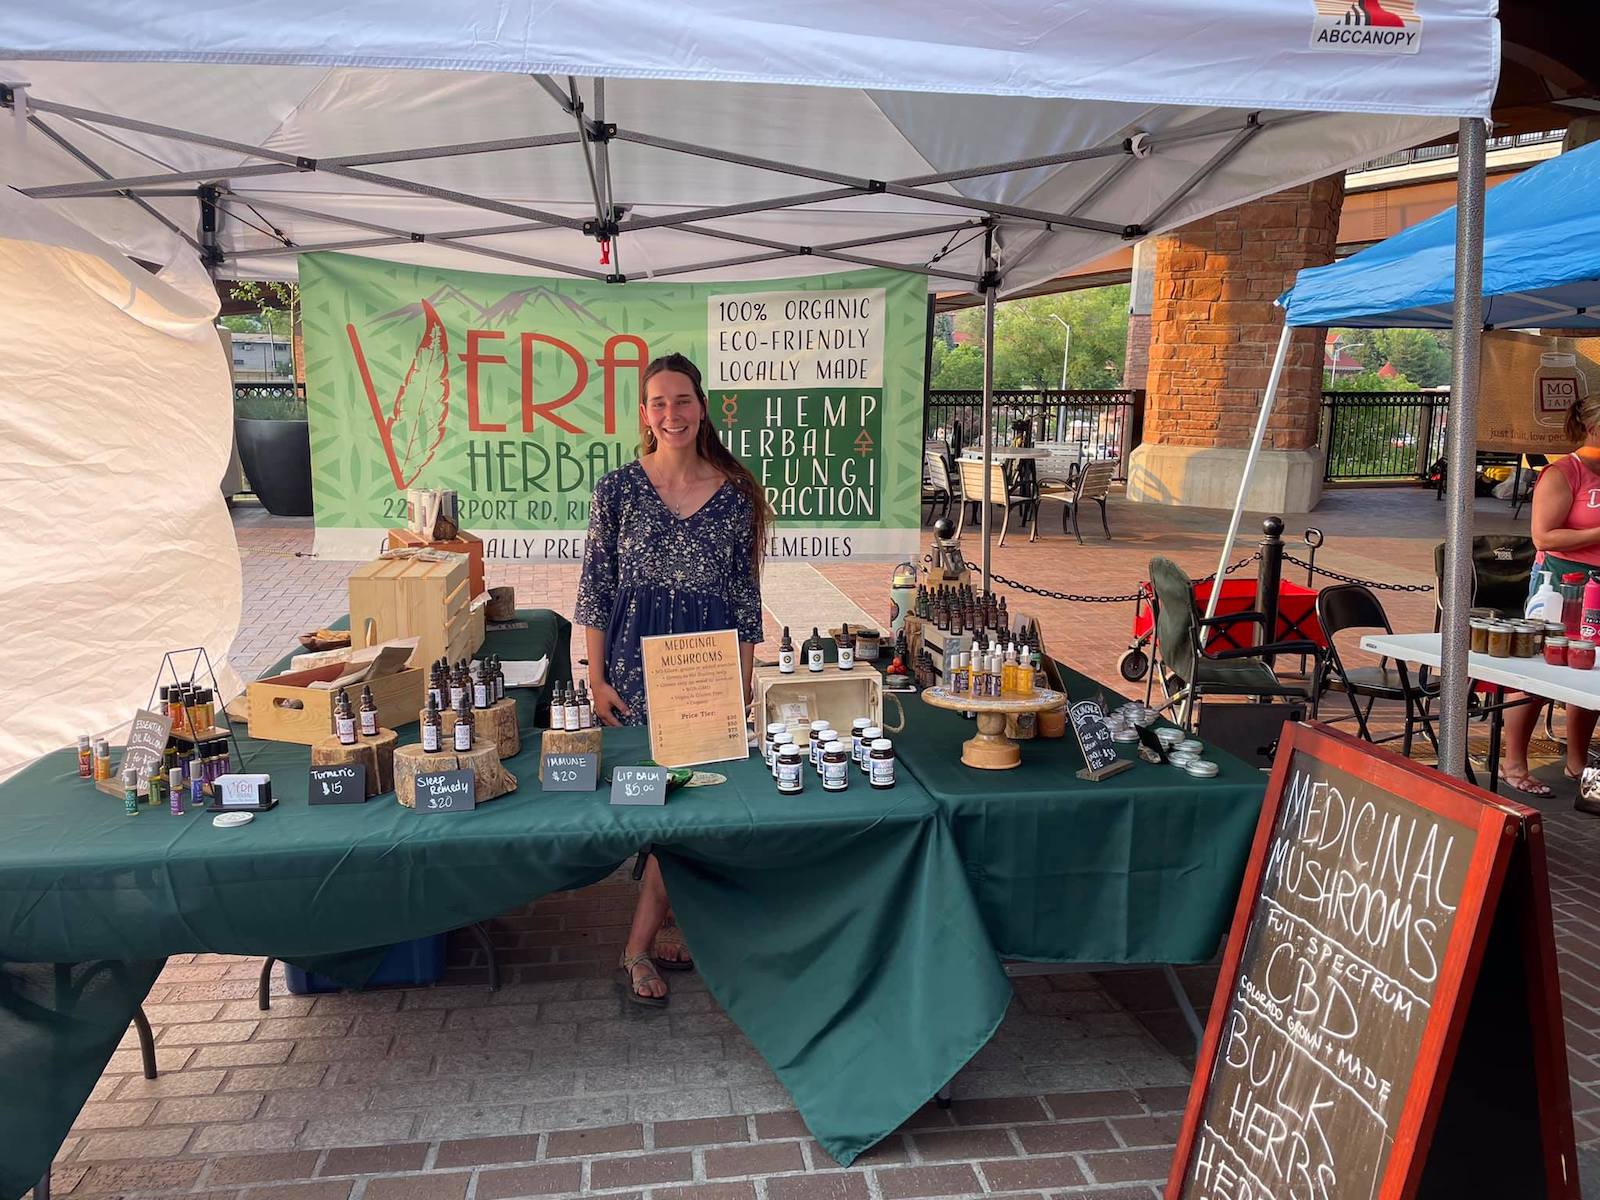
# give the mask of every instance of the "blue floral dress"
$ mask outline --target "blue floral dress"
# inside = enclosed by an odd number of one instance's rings
[[[735,628],[741,642],[759,643],[764,636],[759,580],[752,574],[752,502],[727,481],[699,510],[681,519],[667,507],[637,460],[600,478],[594,489],[575,619],[578,624],[605,631],[607,680],[633,712],[626,722],[643,725],[647,716],[640,641],[641,637]]]

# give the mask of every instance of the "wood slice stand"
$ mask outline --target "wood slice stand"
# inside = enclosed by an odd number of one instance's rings
[[[1011,769],[1020,765],[1021,754],[1017,742],[1006,736],[1007,718],[1020,713],[1037,713],[1066,704],[1066,695],[1052,690],[1039,690],[1029,697],[980,698],[965,694],[955,695],[940,686],[924,689],[921,695],[923,701],[934,707],[976,714],[978,733],[962,745],[961,761],[971,767],[987,770]]]
[[[488,589],[489,598],[486,611],[487,620],[495,622],[508,622],[516,619],[516,610],[514,590],[511,586],[496,586]]]
[[[497,702],[486,709],[474,709],[474,727],[474,746],[494,745],[501,760],[520,753],[521,745],[516,704],[514,700],[508,698]],[[441,709],[441,745],[450,744],[457,721],[454,709]]]
[[[541,736],[539,767],[539,780],[543,783],[544,756],[551,754],[573,754],[592,753],[597,755],[597,774],[603,762],[602,751],[602,730],[598,727],[574,732],[555,730],[544,730]]]
[[[341,745],[336,735],[327,737],[313,744],[311,748],[311,762],[312,766],[353,764],[365,764],[365,790],[368,798],[395,790],[395,758],[397,750],[397,735],[393,730],[381,727],[376,735],[369,737],[359,737],[354,745]]]
[[[459,769],[471,769],[474,773],[476,804],[517,790],[517,779],[502,766],[494,745],[485,743],[465,752],[443,751],[431,754],[424,752],[419,744],[402,745],[394,753],[394,781],[397,800],[404,806],[415,808],[415,781],[418,774]]]

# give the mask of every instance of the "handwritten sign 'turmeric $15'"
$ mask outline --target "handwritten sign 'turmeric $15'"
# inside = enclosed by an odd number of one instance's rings
[[[656,763],[669,768],[746,758],[747,754],[743,676],[737,632],[730,630],[641,638],[652,756]]]

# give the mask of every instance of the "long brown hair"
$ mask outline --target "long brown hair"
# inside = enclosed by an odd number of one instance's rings
[[[752,512],[752,572],[758,579],[772,515],[763,490],[750,471],[732,455],[718,436],[709,417],[708,404],[699,368],[683,354],[673,353],[655,359],[646,367],[642,377],[639,401],[639,423],[641,452],[647,454],[656,451],[656,440],[646,421],[646,400],[649,382],[654,376],[666,372],[675,372],[688,378],[702,410],[696,436],[696,451],[699,457],[712,465],[736,490],[750,501]]]

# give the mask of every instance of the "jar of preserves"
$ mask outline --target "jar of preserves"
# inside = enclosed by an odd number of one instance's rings
[[[1487,630],[1487,652],[1491,657],[1508,658],[1512,656],[1513,644],[1513,626],[1506,622],[1492,622]]]
[[[1488,647],[1488,634],[1492,622],[1486,619],[1471,619],[1469,623],[1470,641],[1469,650],[1474,653],[1487,653]]]
[[[1544,645],[1543,654],[1544,660],[1548,665],[1561,666],[1568,665],[1568,640],[1563,636],[1547,636]]]
[[[1582,639],[1568,641],[1567,665],[1575,669],[1584,670],[1591,670],[1595,667],[1596,651],[1596,646],[1593,641]]]
[[[1534,652],[1531,631],[1526,623],[1521,621],[1514,621],[1509,623],[1512,631],[1510,657],[1515,658],[1525,658],[1532,657]]]

